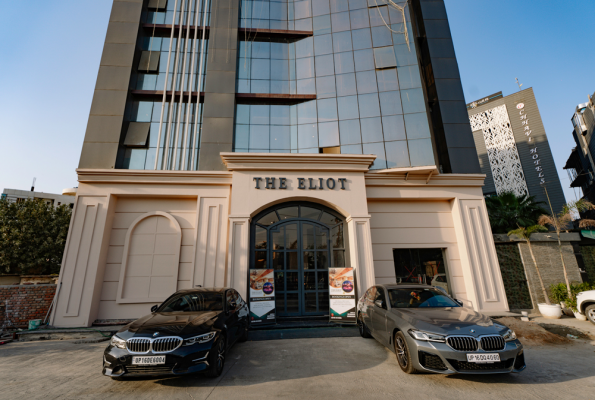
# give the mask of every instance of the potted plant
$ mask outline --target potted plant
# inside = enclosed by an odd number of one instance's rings
[[[577,305],[577,294],[584,291],[592,290],[595,286],[586,282],[584,283],[574,283],[570,285],[570,298],[568,295],[565,283],[551,284],[550,289],[553,301],[560,302],[563,308],[568,308],[574,315],[576,319],[586,321],[586,317],[578,312]]]
[[[563,313],[569,316],[573,315],[571,310],[568,305],[568,295],[566,285],[563,283],[554,284],[550,285],[550,289],[551,297],[552,301],[560,304],[562,309]]]
[[[545,301],[545,303],[538,303],[538,308],[540,312],[545,318],[554,319],[559,319],[562,315],[562,310],[560,304],[552,304],[550,300],[543,281],[540,270],[536,261],[530,239],[531,234],[538,232],[546,232],[548,229],[541,225],[534,225],[526,228],[519,226],[519,228],[508,232],[507,236],[515,235],[521,239],[525,240],[528,246],[531,257],[535,266]]]
[[[583,321],[587,321],[587,317],[584,315],[579,313],[577,309],[577,304],[576,295],[573,295],[572,298],[567,301],[567,305],[572,311],[576,319]]]

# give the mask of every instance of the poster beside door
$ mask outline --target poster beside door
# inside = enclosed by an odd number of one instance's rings
[[[348,323],[356,323],[356,298],[355,291],[354,268],[329,268],[329,285],[330,307],[330,319],[333,322]]]
[[[250,269],[250,284],[249,293],[250,303],[250,319],[251,323],[255,323],[260,325],[264,324],[275,323],[275,304],[274,281],[274,269]]]

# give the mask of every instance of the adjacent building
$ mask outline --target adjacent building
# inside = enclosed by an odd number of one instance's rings
[[[26,199],[36,199],[41,200],[48,204],[51,204],[57,207],[61,205],[66,204],[73,208],[75,201],[76,188],[71,188],[69,189],[64,189],[63,194],[56,194],[40,192],[12,189],[4,189],[1,198],[11,202],[16,202],[23,201]]]
[[[55,326],[83,326],[101,320],[137,318],[178,289],[200,286],[231,286],[247,298],[250,276],[261,276],[253,270],[273,269],[276,318],[329,316],[329,271],[354,267],[355,291],[358,297],[375,284],[400,281],[429,283],[444,288],[476,310],[498,313],[509,310],[482,193],[484,178],[476,154],[443,0],[390,1],[380,0],[251,1],[247,0],[114,0],[79,165],[79,186],[60,277],[60,288],[51,321]]]
[[[588,96],[589,101],[577,106],[571,119],[573,126],[572,135],[576,144],[564,168],[568,172],[571,182],[570,187],[580,189],[582,193],[582,197],[592,202],[595,202],[594,166],[595,166],[592,155],[595,151],[595,141],[592,140],[595,127],[595,107],[592,96]]]
[[[479,160],[481,172],[486,175],[483,193],[487,196],[498,194],[507,191],[520,195],[529,194],[544,203],[544,207],[549,210],[550,201],[554,213],[560,212],[565,204],[565,198],[532,87],[504,97],[501,91],[467,104],[467,109]]]

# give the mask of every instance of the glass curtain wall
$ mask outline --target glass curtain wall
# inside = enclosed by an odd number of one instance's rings
[[[249,28],[312,31],[314,35],[292,42],[259,42],[256,34],[248,32],[239,41],[237,93],[308,94],[316,95],[316,99],[292,105],[252,104],[237,104],[234,151],[243,152],[271,152],[318,153],[322,147],[339,147],[343,154],[377,154],[373,169],[430,165],[435,164],[431,142],[424,94],[422,88],[414,37],[409,19],[409,8],[405,7],[405,21],[401,12],[382,4],[384,0],[337,0],[265,1],[257,0],[241,0],[240,26]],[[405,23],[409,33],[409,46],[404,37]]]
[[[126,106],[124,132],[125,136],[127,124],[131,122],[150,123],[147,145],[143,147],[125,147],[122,165],[123,169],[154,170],[160,124],[161,120],[161,139],[159,145],[160,150],[157,169],[181,169],[194,170],[198,169],[198,161],[202,115],[202,104],[197,104],[197,97],[193,97],[189,105],[188,92],[203,92],[206,76],[208,38],[202,47],[202,30],[198,30],[196,44],[193,31],[187,40],[184,30],[178,43],[178,29],[171,40],[171,29],[156,29],[156,24],[167,24],[186,25],[188,20],[192,26],[198,16],[198,28],[202,26],[204,15],[202,10],[207,3],[207,27],[210,21],[209,0],[177,0],[177,12],[174,13],[175,0],[159,0],[164,7],[160,6],[159,10],[144,10],[142,17],[144,35],[140,35],[137,45],[140,52],[150,52],[150,57],[158,57],[158,70],[147,73],[143,73],[135,67],[130,82],[130,89],[134,91]],[[146,98],[155,90],[161,96],[163,90],[171,91],[173,86],[175,81],[175,90],[186,92],[182,103],[178,96],[171,105],[171,95],[167,96],[161,119],[162,101],[157,101]],[[166,140],[169,135],[167,165],[162,164]],[[202,61],[202,78],[199,84],[198,79],[201,59]],[[185,10],[182,16],[180,10],[183,1]],[[184,158],[184,148],[188,149]],[[197,17],[195,8],[199,10]],[[201,46],[205,54],[201,54]]]

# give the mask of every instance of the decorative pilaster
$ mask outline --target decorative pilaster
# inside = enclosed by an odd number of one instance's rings
[[[471,307],[480,312],[494,312],[509,311],[508,304],[489,221],[484,199],[453,199],[453,205],[452,214],[460,256],[467,296],[465,306]]]
[[[361,296],[367,289],[375,284],[375,275],[373,261],[371,236],[370,225],[370,216],[365,217],[347,217],[350,259],[351,266],[356,269],[356,273],[358,289],[358,296]]]
[[[250,221],[250,217],[229,217],[229,232],[228,255],[228,262],[226,286],[235,288],[241,295],[245,299],[247,299],[248,275],[249,263]]]

